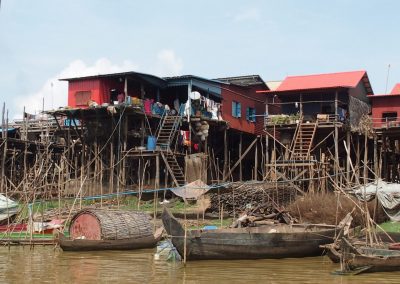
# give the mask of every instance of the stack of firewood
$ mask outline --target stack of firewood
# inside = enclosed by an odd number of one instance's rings
[[[222,212],[236,217],[241,216],[241,225],[250,225],[266,221],[291,223],[296,221],[284,210],[284,206],[292,202],[296,199],[296,192],[293,188],[271,186],[269,183],[257,183],[253,184],[243,183],[235,183],[230,188],[219,193],[215,192],[209,193],[211,204],[209,211],[215,214]]]
[[[232,215],[235,213],[253,209],[257,207],[261,204],[266,204],[270,207],[274,206],[277,207],[284,206],[294,201],[297,197],[295,189],[284,187],[274,187],[267,183],[257,183],[253,184],[241,183],[242,184],[236,183],[229,188],[219,193],[215,191],[208,194],[211,200],[211,203],[209,211],[214,213],[219,212],[222,205],[224,208],[224,212]],[[257,210],[268,212],[268,208],[260,208]]]

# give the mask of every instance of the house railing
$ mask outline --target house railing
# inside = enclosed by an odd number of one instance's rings
[[[317,124],[331,124],[337,122],[344,122],[345,118],[339,115],[331,114],[319,114],[311,116],[307,115],[302,117],[298,114],[294,114],[290,115],[286,114],[279,114],[277,115],[270,115],[265,117],[264,122],[265,127],[269,126],[278,125],[285,125],[289,126],[298,124],[301,121],[319,122]]]
[[[400,127],[400,117],[386,117],[384,118],[372,118],[372,123],[374,128],[389,128]]]

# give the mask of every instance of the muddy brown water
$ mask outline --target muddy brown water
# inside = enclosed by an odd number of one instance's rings
[[[327,257],[317,257],[297,259],[265,260],[215,261],[202,261],[188,262],[185,267],[181,262],[170,262],[154,259],[155,249],[151,249],[135,251],[81,252],[66,252],[47,246],[36,246],[33,250],[27,247],[0,247],[0,283],[345,283],[400,283],[400,272],[366,274],[355,276],[342,276],[334,275],[330,273],[340,267],[336,264],[332,264]]]

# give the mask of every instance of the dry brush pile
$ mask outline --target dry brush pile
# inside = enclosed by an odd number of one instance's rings
[[[358,204],[361,208],[365,209],[365,204],[359,201],[354,197],[346,196],[342,194],[336,194],[328,192],[329,193],[308,193],[301,197],[300,197],[294,202],[287,206],[287,211],[300,222],[315,223],[336,224],[345,217],[346,214],[353,211],[353,226],[365,225],[365,214],[354,204]],[[380,205],[373,201],[367,203],[367,205],[371,218],[374,218],[377,223],[380,223],[388,219]]]

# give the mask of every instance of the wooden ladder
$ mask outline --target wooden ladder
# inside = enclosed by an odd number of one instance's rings
[[[298,130],[297,128],[295,139],[292,148],[291,156],[291,160],[309,160],[311,155],[311,149],[315,135],[318,123],[317,122],[313,123],[306,123],[302,122],[298,124]]]
[[[183,171],[178,162],[175,155],[172,151],[168,150],[161,150],[160,152],[162,157],[171,176],[174,182],[177,187],[183,186],[185,183],[185,177]]]
[[[181,116],[172,116],[165,114],[162,118],[160,123],[160,127],[157,134],[157,145],[168,149],[171,145],[172,142],[176,136],[181,120]]]

